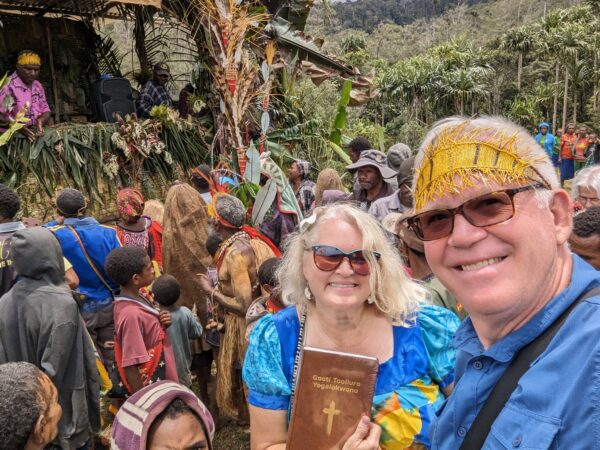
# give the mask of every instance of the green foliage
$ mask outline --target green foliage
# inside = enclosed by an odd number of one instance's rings
[[[384,127],[374,124],[362,119],[359,119],[350,123],[347,130],[347,134],[350,136],[361,136],[366,137],[374,148],[385,152],[387,147],[393,143],[385,141],[386,134]]]
[[[367,45],[366,40],[362,35],[352,34],[342,40],[341,44],[341,48],[344,54],[351,52],[356,52],[361,50],[365,50]]]
[[[333,121],[331,134],[330,135],[330,140],[338,146],[340,145],[343,131],[346,126],[347,112],[347,108],[350,98],[350,94],[352,87],[352,83],[347,79],[343,84],[340,98],[338,105],[337,113]]]
[[[345,28],[355,28],[368,31],[383,22],[390,22],[401,25],[412,22],[416,19],[438,15],[442,13],[449,8],[461,3],[459,0],[370,0],[366,1],[350,1],[337,3],[332,6],[338,19]],[[478,3],[486,0],[472,0],[468,3]]]
[[[49,196],[53,196],[55,189],[60,186],[71,186],[86,192],[92,198],[100,200],[98,193],[98,182],[101,177],[110,187],[116,184],[125,185],[142,182],[142,180],[129,180],[123,166],[117,172],[117,179],[111,179],[105,169],[114,155],[123,164],[123,155],[110,138],[117,129],[115,124],[80,124],[70,123],[48,129],[32,143],[20,136],[15,136],[8,144],[0,149],[0,182],[16,187],[24,183],[28,176],[34,176],[42,188]],[[208,152],[201,129],[198,124],[189,125],[180,122],[163,124],[161,137],[172,156],[173,165],[168,164],[163,157],[145,158],[143,170],[166,186],[174,177],[174,167],[187,171],[205,159]]]
[[[555,129],[565,121],[578,120],[598,128],[600,101],[600,18],[596,11],[597,2],[591,1],[561,9],[552,6],[572,5],[570,1],[546,0],[547,10],[541,9],[539,2],[524,0],[498,0],[473,6],[459,6],[436,18],[420,19],[403,26],[386,23],[380,24],[368,34],[354,30],[337,31],[331,37],[339,43],[330,45],[344,54],[344,58],[362,68],[369,65],[377,67],[376,86],[380,91],[380,96],[358,110],[359,120],[350,118],[347,130],[348,135],[369,134],[370,139],[379,142],[373,130],[377,127],[385,128],[385,147],[401,140],[414,147],[432,123],[446,116],[482,114],[507,116],[528,128],[534,127],[541,119],[552,122]],[[379,12],[386,8],[378,2],[358,2],[339,5],[340,9],[369,7]],[[338,14],[338,24],[346,20]],[[313,104],[312,109],[319,109],[319,104]],[[368,15],[357,20],[369,20]],[[506,15],[507,10],[517,14]]]

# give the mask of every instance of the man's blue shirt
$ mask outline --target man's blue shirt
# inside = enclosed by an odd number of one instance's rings
[[[101,275],[114,292],[119,288],[106,274],[104,270],[104,264],[106,257],[113,249],[121,246],[114,229],[99,224],[93,217],[80,218],[66,218],[63,225],[59,225],[51,228],[59,240],[64,255],[72,265],[80,280],[79,290],[88,296],[89,300],[83,305],[83,311],[90,312],[100,309],[112,301],[112,293],[101,281],[88,261],[78,242],[76,236],[68,229],[69,225],[77,232],[90,258]]]
[[[521,448],[526,449],[600,449],[600,295],[584,301],[574,309],[545,351],[522,377],[517,387],[493,424],[483,449]],[[462,322],[454,338],[454,344],[457,349],[456,372],[456,385],[453,393],[439,411],[430,428],[432,449],[455,450],[459,448],[475,417],[496,383],[518,351],[544,331],[571,304],[584,293],[600,285],[600,273],[577,256],[573,256],[573,272],[569,286],[555,297],[525,325],[484,351],[469,318]]]

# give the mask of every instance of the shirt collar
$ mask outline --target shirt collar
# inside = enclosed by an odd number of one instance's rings
[[[34,80],[31,86],[32,87],[27,86],[20,77],[17,73],[16,70],[11,76],[11,84],[15,87],[26,90],[33,90],[35,86],[38,81]]]
[[[375,198],[371,200],[372,202],[381,198],[387,197],[391,195],[393,189],[391,185],[387,182],[384,179],[382,187],[379,193]],[[362,201],[367,201],[367,190],[361,188],[360,192],[359,193],[359,200]]]
[[[99,224],[97,220],[95,218],[91,217],[85,217],[83,218],[65,218],[64,221],[64,225],[72,226],[75,225],[95,225]]]
[[[26,228],[22,222],[18,221],[19,222],[12,222],[4,223],[0,224],[0,233],[6,233],[15,232]]]
[[[453,344],[457,349],[475,356],[484,355],[502,362],[507,362],[511,360],[515,353],[538,336],[546,329],[579,297],[587,291],[600,285],[600,273],[578,256],[573,254],[573,270],[570,283],[566,288],[553,298],[532,318],[522,327],[506,336],[485,351],[476,333],[470,318],[465,319],[458,329],[453,340]]]
[[[392,198],[391,200],[389,209],[395,211],[402,212],[406,209],[405,208],[401,203],[399,198],[400,194],[400,190],[396,190],[391,196]]]

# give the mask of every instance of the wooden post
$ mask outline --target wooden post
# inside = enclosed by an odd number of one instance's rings
[[[53,96],[55,108],[54,117],[55,115],[55,123],[59,123],[60,117],[59,96],[58,91],[58,87],[55,70],[54,63],[52,42],[50,30],[49,21],[46,19],[45,23],[47,44],[48,50],[50,69],[52,82]]]

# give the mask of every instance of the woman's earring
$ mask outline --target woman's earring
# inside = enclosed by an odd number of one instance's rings
[[[367,300],[368,305],[369,304],[373,304],[375,301],[372,295],[370,295]]]
[[[307,300],[311,300],[313,297],[313,295],[308,286],[307,285],[304,291],[305,296]]]

